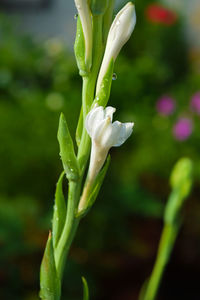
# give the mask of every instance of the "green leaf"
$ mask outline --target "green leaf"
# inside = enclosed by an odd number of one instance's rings
[[[96,96],[94,101],[94,105],[96,102],[99,106],[103,106],[105,107],[108,101],[110,94],[112,81],[114,65],[114,60],[112,59],[109,64],[108,69],[105,75],[102,80],[100,87],[99,93]]]
[[[63,193],[63,189],[62,184],[63,186],[63,179],[65,174],[64,170],[61,174],[57,183],[55,195],[55,200],[53,217],[52,224],[53,232],[52,230],[53,240],[53,244],[54,248],[56,247],[62,232],[64,226],[66,215],[66,206],[65,199]]]
[[[44,300],[59,300],[60,298],[60,282],[58,278],[55,265],[54,254],[51,231],[49,234],[44,254],[41,265],[40,274],[40,298]]]
[[[80,17],[78,17],[77,20],[77,29],[75,42],[74,46],[74,50],[77,64],[79,70],[79,74],[82,76],[86,76],[88,73],[88,71],[86,67],[85,60],[85,40],[83,32],[82,25],[80,19]]]
[[[81,109],[78,123],[76,131],[76,142],[78,147],[79,147],[81,139],[83,128],[83,109],[81,106]]]
[[[73,142],[63,113],[61,113],[59,124],[58,133],[57,137],[58,137],[59,144],[60,148],[60,154],[66,176],[67,177],[69,181],[74,181],[78,180],[79,176],[79,172],[78,165],[74,150]]]
[[[97,177],[94,182],[89,192],[89,196],[86,201],[85,206],[81,211],[77,213],[76,217],[81,217],[85,215],[92,206],[94,203],[98,195],[99,191],[101,187],[106,174],[108,169],[108,167],[110,163],[110,155],[109,155],[104,166],[97,176]],[[87,185],[87,180],[86,183]]]
[[[83,300],[89,300],[89,291],[87,282],[85,278],[83,277],[82,276],[83,288]]]

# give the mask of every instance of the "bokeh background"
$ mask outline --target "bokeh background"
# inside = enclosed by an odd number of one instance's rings
[[[81,224],[71,250],[65,274],[62,299],[79,300],[82,296],[81,275],[87,278],[93,300],[133,300],[137,299],[141,285],[151,272],[162,227],[163,210],[170,191],[168,180],[173,165],[181,156],[189,156],[194,162],[194,187],[184,209],[184,222],[160,289],[158,300],[199,299],[200,253],[200,76],[200,5],[198,0],[166,0],[154,2],[147,0],[136,1],[137,17],[137,25],[132,37],[118,58],[115,68],[117,80],[113,81],[110,104],[117,108],[116,118],[122,121],[135,121],[133,136],[121,148],[113,148],[111,152],[112,161],[102,189],[94,207]],[[0,5],[0,202],[0,291],[1,299],[11,300],[33,300],[38,299],[40,263],[51,223],[55,184],[62,169],[56,135],[59,115],[62,110],[67,118],[71,131],[74,132],[80,108],[81,84],[72,50],[76,23],[74,19],[75,9],[73,0],[31,0],[1,0]],[[116,9],[121,8],[125,1],[116,2]]]

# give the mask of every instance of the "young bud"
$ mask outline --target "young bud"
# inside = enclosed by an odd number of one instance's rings
[[[192,185],[193,181],[193,165],[192,161],[188,158],[183,157],[175,165],[172,171],[170,178],[170,183],[172,188],[172,192],[170,196],[165,209],[164,218],[165,222],[169,224],[176,224],[181,221],[180,220],[180,213],[183,205],[191,190]]]
[[[97,85],[97,89],[96,93],[97,95],[99,91],[101,86],[101,83],[106,73],[111,60],[113,59],[115,61],[121,49],[128,40],[130,37],[134,29],[136,22],[136,18],[135,7],[133,3],[129,1],[122,9],[117,15],[114,20],[111,26],[108,36],[106,46],[106,48],[103,60],[98,78]]]
[[[91,12],[89,6],[89,0],[75,0],[75,4],[80,18],[83,32],[85,41],[85,61],[86,67],[90,70],[92,62],[92,21]]]

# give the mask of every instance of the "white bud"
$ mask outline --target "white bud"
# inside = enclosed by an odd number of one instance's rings
[[[94,180],[96,176],[99,172],[103,165],[106,159],[109,149],[114,146],[115,147],[121,146],[132,133],[134,123],[122,123],[118,121],[112,122],[113,114],[116,109],[112,107],[108,107],[104,109],[101,105],[93,108],[89,113],[86,118],[85,126],[87,131],[90,136],[92,141],[92,145],[90,161],[89,169],[88,174],[88,180]]]
[[[85,59],[86,67],[87,65],[90,70],[92,59],[92,21],[91,12],[89,6],[88,0],[74,0],[81,22],[84,36],[85,40]]]
[[[121,49],[128,40],[130,37],[134,29],[136,22],[136,18],[135,7],[133,3],[132,2],[128,2],[119,12],[116,16],[110,28],[107,40],[105,52],[98,79],[97,84],[97,91],[96,93],[97,95],[100,89],[101,83],[107,71],[109,64],[112,58],[115,61]]]

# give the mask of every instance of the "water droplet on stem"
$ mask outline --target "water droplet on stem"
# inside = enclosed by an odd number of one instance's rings
[[[117,74],[115,73],[113,73],[112,80],[117,80]]]

